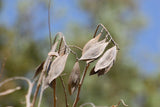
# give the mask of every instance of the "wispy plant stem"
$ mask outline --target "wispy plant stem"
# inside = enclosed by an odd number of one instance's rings
[[[120,49],[118,45],[113,39],[109,32],[105,27],[103,24],[98,24],[93,37],[95,37],[100,26],[106,31],[107,35],[106,37],[109,36],[113,44],[116,45],[117,49],[120,50]],[[102,29],[101,32],[103,31]]]
[[[56,107],[56,100],[57,102],[56,93],[56,78],[53,82],[53,95],[54,101],[53,99],[54,103],[54,107]]]
[[[69,106],[67,98],[66,88],[63,80],[62,76],[60,76],[60,79],[63,87],[65,98],[66,107],[68,107]]]

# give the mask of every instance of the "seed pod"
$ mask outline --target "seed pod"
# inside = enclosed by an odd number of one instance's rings
[[[36,69],[36,71],[33,78],[35,78],[38,74],[42,72],[44,63],[46,61],[43,61]]]
[[[106,74],[111,68],[113,66],[114,62],[114,60],[107,68],[97,71],[99,77],[100,76]]]
[[[56,50],[58,42],[56,40],[56,43],[52,45],[51,51],[47,54],[50,56],[58,56],[58,52],[57,54]]]
[[[66,49],[65,46],[63,39],[62,40],[61,44],[60,42],[61,45],[59,53],[60,56],[64,55],[66,50],[64,49]]]
[[[111,67],[116,59],[117,51],[116,46],[113,47],[107,50],[101,58],[100,58],[95,66],[95,69],[94,69],[96,73],[99,69],[100,70],[106,68],[110,68],[111,68]],[[108,71],[107,69],[105,70]]]
[[[68,53],[64,54],[63,56],[59,56],[55,58],[55,60],[51,63],[51,67],[48,74],[47,79],[49,82],[49,84],[61,74],[64,70],[68,55]]]
[[[93,44],[97,43],[101,35],[101,33],[99,33],[96,37],[87,42],[83,48],[82,52],[82,56]]]
[[[74,93],[78,86],[80,81],[80,71],[79,62],[76,62],[74,65],[73,69],[69,77],[68,85],[68,89],[71,96],[73,93]]]
[[[97,59],[103,52],[108,44],[109,43],[104,41],[106,40],[103,40],[94,44],[83,54],[79,60],[84,60],[84,61]]]

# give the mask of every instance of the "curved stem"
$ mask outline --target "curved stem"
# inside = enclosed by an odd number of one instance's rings
[[[75,45],[67,45],[70,47],[76,48],[80,50],[81,52],[83,49]]]
[[[114,40],[107,29],[105,27],[103,24],[99,24],[99,26],[103,26],[102,27],[106,32],[108,37],[109,36],[110,37],[113,44],[116,45],[117,49],[120,50],[119,46],[118,45]]]
[[[28,78],[24,77],[15,77],[7,79],[0,83],[0,87],[4,84],[10,81],[15,80],[23,80],[27,82],[29,86],[28,91],[25,97],[26,99],[26,107],[30,107],[31,105],[30,99],[31,99],[32,88],[33,88],[35,81],[31,82]]]

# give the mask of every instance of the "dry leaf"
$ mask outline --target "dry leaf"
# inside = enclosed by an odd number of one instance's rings
[[[73,69],[69,77],[68,85],[68,89],[71,96],[73,93],[73,91],[74,93],[77,88],[79,84],[80,80],[80,71],[79,62],[76,62],[74,65]]]
[[[106,40],[101,40],[103,41],[98,42],[93,45],[83,54],[79,60],[85,60],[83,61],[89,60],[93,60],[99,57],[103,52],[108,44],[109,43],[104,41]]]
[[[100,70],[105,68],[110,68],[110,66],[112,66],[116,58],[117,51],[116,46],[113,47],[107,50],[101,58],[100,58],[95,66],[95,69],[94,69],[96,73],[99,69]],[[107,69],[106,70],[107,73]]]
[[[60,75],[63,71],[64,70],[68,55],[68,53],[64,54],[63,56],[59,56],[55,58],[55,59],[51,64],[51,66],[47,77],[49,81],[49,84]]]
[[[99,33],[96,37],[87,42],[83,48],[82,55],[94,44],[97,43],[101,35],[101,33]]]
[[[35,78],[40,72],[41,74],[42,69],[43,71],[43,66],[45,61],[43,61],[36,69],[36,71],[33,78]]]

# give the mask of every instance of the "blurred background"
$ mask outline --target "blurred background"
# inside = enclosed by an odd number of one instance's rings
[[[87,75],[81,92],[79,105],[90,101],[96,105],[105,105],[109,106],[117,103],[121,98],[131,107],[160,107],[160,35],[160,13],[159,0],[83,0],[51,0],[51,26],[52,38],[58,32],[63,32],[68,44],[74,44],[82,48],[87,41],[92,38],[97,25],[97,24],[102,23],[109,31],[120,47],[116,63],[106,75],[100,77]],[[46,57],[49,50],[48,15],[48,0],[0,0],[0,74],[0,81],[10,77],[19,76],[24,76],[30,78],[32,78],[36,68]],[[13,81],[3,86],[0,90],[1,91],[20,85],[23,86],[21,90],[6,96],[0,97],[0,107],[10,106],[19,107],[24,107],[25,96],[27,89],[27,84],[20,81]],[[45,92],[42,103],[42,107],[52,107],[52,89],[47,89]],[[58,84],[58,88],[57,92],[58,96],[58,107],[64,107],[65,104],[63,92],[61,84]],[[70,55],[65,70],[66,75],[64,78],[66,83],[71,70],[75,61]],[[71,105],[75,95],[68,97]],[[82,72],[83,63],[80,67]],[[89,69],[93,68],[93,63],[92,65]]]

